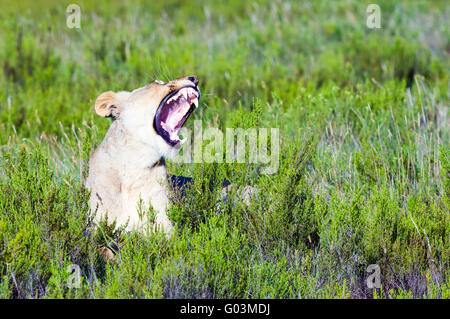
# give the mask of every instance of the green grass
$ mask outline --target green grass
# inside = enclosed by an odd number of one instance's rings
[[[449,92],[449,7],[445,1],[380,1],[382,29],[370,30],[365,25],[366,1],[174,1],[135,1],[122,4],[105,1],[79,1],[82,11],[80,30],[66,28],[65,9],[73,1],[0,2],[0,234],[0,296],[4,298],[177,298],[450,298],[450,203]],[[90,153],[100,142],[111,122],[96,116],[91,104],[105,90],[132,90],[156,79],[166,80],[192,74],[198,75],[203,96],[201,104],[186,126],[192,127],[194,120],[203,120],[203,127],[279,127],[281,136],[280,169],[275,175],[260,175],[258,164],[167,164],[170,173],[196,177],[193,188],[170,208],[170,217],[176,225],[176,235],[169,239],[158,233],[144,236],[104,225],[103,233],[92,230],[86,191],[82,185]],[[233,192],[226,204],[216,208],[215,200],[222,178],[258,187],[260,195],[248,208]],[[113,239],[122,247],[114,262],[105,262],[97,249]],[[366,288],[367,268],[371,263],[380,265],[382,289]],[[79,264],[82,277],[82,288],[68,288],[68,265]]]

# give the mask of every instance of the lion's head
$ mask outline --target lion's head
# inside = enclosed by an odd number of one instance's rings
[[[95,110],[97,114],[103,117],[111,117],[121,122],[123,127],[128,130],[127,134],[144,143],[153,144],[161,151],[162,155],[167,155],[173,149],[179,149],[182,143],[179,136],[180,130],[192,112],[198,105],[200,96],[200,92],[198,88],[198,79],[194,76],[188,76],[167,82],[157,81],[150,83],[143,87],[130,92],[125,91],[115,92],[110,91],[102,93],[96,100],[95,105]]]

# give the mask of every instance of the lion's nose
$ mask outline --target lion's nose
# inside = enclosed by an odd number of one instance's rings
[[[192,82],[196,85],[198,85],[199,81],[197,77],[195,76],[188,76],[187,79]]]

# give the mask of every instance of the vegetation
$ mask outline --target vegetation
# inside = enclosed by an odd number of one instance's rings
[[[1,2],[0,23],[0,297],[7,298],[450,298],[450,165],[448,104],[449,96],[449,5],[444,1],[377,1],[381,8],[381,29],[366,28],[366,1],[199,1],[131,1],[125,2],[77,1],[81,8],[81,30],[66,27],[66,6],[73,1]],[[168,162],[169,173],[195,177],[194,186],[170,208],[170,216],[176,225],[175,237],[151,232],[146,236],[103,225],[100,232],[93,229],[83,182],[91,150],[101,142],[110,122],[95,116],[91,104],[105,90],[132,90],[156,79],[167,80],[190,74],[198,75],[203,95],[200,106],[186,125],[191,128],[194,120],[203,120],[203,127],[279,127],[281,136],[280,168],[275,175],[260,175],[259,164],[180,164]],[[238,185],[252,185],[260,191],[248,207],[234,192],[222,206],[215,201],[223,177]],[[368,265],[378,263],[381,273],[381,288],[370,289],[366,284]],[[121,249],[112,262],[104,260],[98,248],[114,241]],[[67,270],[72,264],[80,266],[81,287],[70,289],[71,272]]]

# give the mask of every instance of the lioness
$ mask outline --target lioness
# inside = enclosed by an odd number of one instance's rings
[[[141,230],[146,223],[146,219],[142,217],[142,211],[148,211],[151,204],[156,214],[154,224],[168,234],[173,226],[166,213],[169,202],[169,192],[164,158],[169,158],[177,155],[182,143],[179,136],[179,131],[192,112],[198,105],[200,97],[197,76],[188,76],[168,82],[155,81],[131,92],[104,92],[95,100],[95,112],[102,117],[113,117],[114,120],[102,142],[94,152],[89,163],[89,174],[85,185],[91,192],[90,204],[92,210],[96,210],[96,221],[103,219],[106,213],[109,221],[116,220],[118,225],[127,225],[127,230]]]

